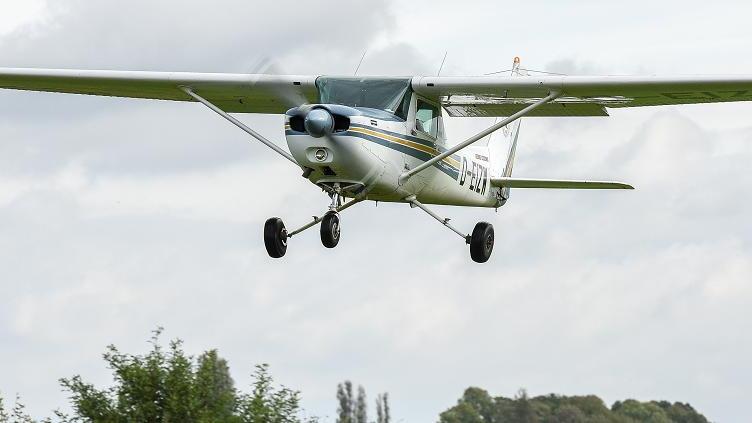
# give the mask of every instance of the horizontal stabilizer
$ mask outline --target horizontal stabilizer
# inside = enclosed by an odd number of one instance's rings
[[[491,178],[491,185],[495,187],[510,188],[534,188],[557,189],[635,189],[631,185],[619,182],[605,181],[560,180],[540,179],[514,178],[510,177]]]

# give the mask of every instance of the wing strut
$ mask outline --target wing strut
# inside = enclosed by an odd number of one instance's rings
[[[296,160],[287,152],[274,143],[222,110],[207,100],[203,98],[194,92],[188,87],[180,87],[180,89],[193,98],[235,125],[288,160],[299,166]]]
[[[560,96],[560,92],[553,91],[546,97],[536,102],[492,126],[471,137],[465,141],[442,153],[416,167],[401,174],[399,178],[400,185],[404,185],[410,177],[430,167],[444,159],[474,143],[482,139],[492,133],[496,131],[526,115],[539,107],[552,101]]]

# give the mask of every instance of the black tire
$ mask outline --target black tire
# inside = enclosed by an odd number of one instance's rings
[[[269,256],[273,258],[280,258],[285,255],[287,248],[287,232],[284,224],[280,218],[271,218],[266,221],[264,228],[264,243]]]
[[[494,242],[494,230],[492,224],[485,222],[479,222],[476,225],[471,236],[470,245],[470,251],[472,260],[479,263],[486,263],[490,257],[493,250]]]
[[[338,214],[334,211],[330,211],[323,217],[321,224],[320,232],[322,244],[327,248],[333,248],[338,245],[340,238],[340,222]]]

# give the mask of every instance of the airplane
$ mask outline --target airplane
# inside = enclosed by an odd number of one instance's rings
[[[266,220],[263,230],[264,245],[271,258],[285,257],[289,239],[320,223],[321,244],[330,249],[338,245],[341,234],[339,213],[363,201],[403,203],[421,210],[458,235],[469,248],[472,261],[487,263],[495,246],[493,224],[479,221],[470,234],[462,231],[426,206],[433,205],[498,208],[505,205],[513,188],[574,189],[634,189],[623,182],[521,178],[512,176],[522,117],[551,117],[608,116],[608,109],[668,105],[752,101],[752,76],[588,76],[532,75],[521,67],[517,57],[507,75],[459,77],[451,76],[416,76],[410,77],[240,74],[0,68],[0,89],[6,89],[191,102],[201,103],[292,163],[307,179],[331,197],[328,212],[289,232],[278,216]],[[284,133],[289,152],[233,117],[233,113],[284,114]],[[443,124],[443,114],[453,117],[497,117],[496,124],[458,143],[450,143]],[[503,141],[488,138],[501,130]]]

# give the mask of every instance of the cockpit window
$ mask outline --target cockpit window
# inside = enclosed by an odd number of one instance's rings
[[[406,120],[410,102],[411,84],[411,78],[392,78],[388,79],[376,78],[343,78],[319,77],[316,82],[319,92],[319,102],[326,104],[338,104],[353,107],[360,107],[376,109],[386,111]]]
[[[417,104],[415,116],[416,120],[416,129],[428,134],[436,138],[438,135],[439,116],[440,116],[438,108],[426,102],[419,99],[417,100]]]

